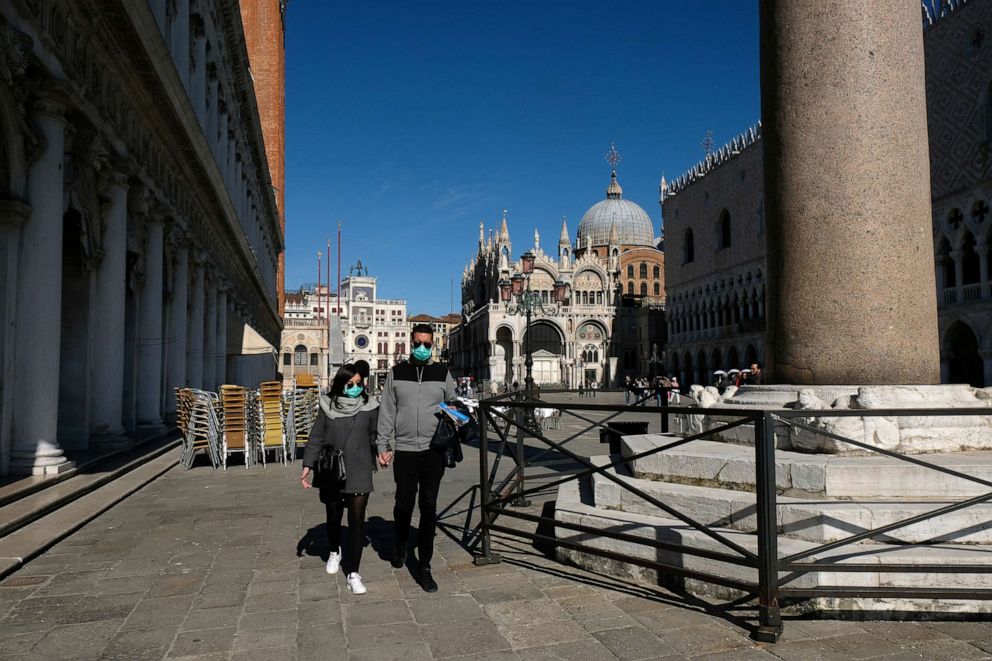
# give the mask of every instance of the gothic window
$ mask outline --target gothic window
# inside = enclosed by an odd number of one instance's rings
[[[725,208],[721,213],[719,218],[717,236],[718,234],[718,249],[722,249],[730,247],[731,243],[731,221],[730,216]]]
[[[646,279],[648,276],[648,269],[646,263],[642,262],[639,266],[639,277],[642,279]]]
[[[596,293],[595,291],[596,304],[601,305],[603,304],[603,295],[602,291],[597,291]]]
[[[643,282],[640,285],[640,295],[643,296],[647,296],[648,290],[647,283]]]
[[[634,266],[630,263],[627,267],[627,277],[629,278],[633,278],[634,276]]]
[[[950,228],[955,230],[959,228],[963,220],[963,215],[959,208],[954,208],[949,212],[947,219],[947,223]]]
[[[982,224],[986,218],[989,212],[989,206],[982,200],[978,200],[973,205],[971,213],[973,221],[977,224]]]
[[[660,278],[660,268],[658,265],[654,265],[653,268],[653,277],[656,279]]]
[[[634,294],[634,282],[632,281],[628,281],[627,288],[627,294],[632,295]]]
[[[294,364],[297,366],[307,366],[308,354],[307,348],[303,345],[297,345],[294,349]]]
[[[682,248],[682,260],[683,264],[694,262],[694,238],[692,229],[687,229],[685,233]]]

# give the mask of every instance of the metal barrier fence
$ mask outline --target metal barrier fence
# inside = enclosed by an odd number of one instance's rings
[[[811,426],[797,418],[992,416],[992,409],[773,410],[670,406],[665,395],[661,405],[644,406],[562,403],[533,399],[517,392],[480,401],[480,521],[473,530],[470,519],[475,503],[474,486],[463,538],[476,555],[476,564],[489,564],[501,561],[490,544],[492,531],[639,566],[665,574],[704,581],[743,592],[747,600],[757,597],[758,625],[751,637],[766,642],[776,642],[783,631],[779,604],[824,597],[959,599],[992,600],[992,589],[978,588],[843,586],[789,587],[797,578],[813,571],[955,574],[989,573],[990,564],[952,564],[832,563],[814,559],[818,554],[992,500],[992,482],[920,458],[879,448]],[[842,443],[988,487],[990,492],[955,502],[908,518],[857,533],[784,557],[777,550],[781,526],[777,511],[775,427],[776,422]],[[756,508],[756,552],[744,547],[715,529],[609,472],[621,465],[744,426],[753,424]],[[706,549],[680,543],[640,537],[612,529],[602,529],[509,508],[529,505],[529,495],[595,474],[605,478],[722,545],[722,550]],[[569,443],[598,428],[603,429],[619,415],[634,411],[659,414],[663,432],[668,430],[668,415],[719,416],[730,421],[625,458],[612,457],[607,464],[598,466],[567,447]],[[541,532],[541,525],[569,530],[754,569],[757,573],[757,583],[600,548]],[[587,424],[561,441],[551,440],[534,420],[534,409],[550,408]],[[578,469],[544,475],[528,474],[527,468],[552,467],[564,460],[546,460],[554,453]],[[500,524],[500,516],[537,524],[533,532]],[[496,478],[503,455],[510,455],[514,465],[502,479]],[[525,440],[529,438],[547,447],[528,459]],[[550,476],[558,479],[538,486],[528,486],[528,480]],[[604,419],[593,420],[590,413],[608,413]],[[575,392],[545,390],[542,396]],[[636,404],[646,404],[654,395],[649,393]],[[496,452],[491,464],[490,451]]]

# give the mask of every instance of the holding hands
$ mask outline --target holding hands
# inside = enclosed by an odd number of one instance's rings
[[[302,472],[300,480],[301,484],[304,489],[308,489],[312,488],[312,484],[307,479],[311,473],[311,468],[304,466]]]
[[[388,450],[387,451],[379,452],[378,455],[378,459],[380,466],[384,468],[389,465],[393,457],[393,452]]]

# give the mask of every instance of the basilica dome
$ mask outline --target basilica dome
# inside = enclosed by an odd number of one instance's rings
[[[611,182],[607,190],[607,199],[596,203],[585,213],[580,222],[577,233],[578,244],[585,247],[588,236],[593,245],[608,245],[610,237],[611,228],[615,228],[618,244],[623,245],[637,245],[652,246],[654,242],[654,234],[652,221],[644,209],[634,202],[622,199],[622,189],[617,181],[615,169],[611,175]]]

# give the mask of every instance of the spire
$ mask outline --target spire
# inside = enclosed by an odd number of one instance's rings
[[[607,199],[622,199],[622,189],[617,180],[616,170],[612,170],[611,175],[611,182],[607,189]]]
[[[536,253],[540,248],[540,237],[538,229],[535,226],[534,235],[534,247]]]
[[[569,245],[570,241],[568,233],[566,221],[566,218],[563,214],[562,219],[562,224],[560,236],[559,241],[559,245]]]
[[[480,220],[479,227],[479,244],[480,248],[484,244],[485,240],[485,235],[484,220]]]
[[[616,221],[614,216],[614,219],[611,223],[611,227],[609,237],[609,244],[612,246],[618,245],[619,243],[618,235],[616,227]]]
[[[663,172],[660,180],[659,189],[659,202],[663,202],[668,196],[668,192],[669,188]]]
[[[506,218],[507,210],[503,208],[503,212],[499,236],[500,240],[505,242],[509,241],[509,237]]]

